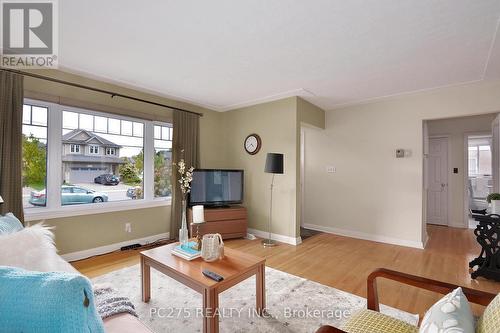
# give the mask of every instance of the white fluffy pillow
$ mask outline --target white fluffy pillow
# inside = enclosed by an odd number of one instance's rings
[[[422,321],[419,331],[419,333],[439,333],[443,332],[456,333],[474,333],[474,320],[469,303],[461,288],[457,288],[434,304],[426,313]]]
[[[0,266],[12,266],[34,271],[62,271],[74,273],[77,272],[72,266],[65,261],[57,254],[57,250],[54,244],[54,237],[51,228],[40,223],[11,234],[0,235]]]

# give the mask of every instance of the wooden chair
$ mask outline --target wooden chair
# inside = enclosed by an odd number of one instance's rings
[[[442,294],[444,295],[449,293],[460,286],[404,273],[382,268],[377,269],[368,276],[367,283],[367,309],[379,312],[380,311],[377,287],[377,278],[383,278],[399,282],[408,285]],[[486,306],[497,296],[495,294],[463,287],[461,287],[463,292],[469,301],[470,302]],[[348,333],[340,329],[327,325],[319,328],[315,333]]]

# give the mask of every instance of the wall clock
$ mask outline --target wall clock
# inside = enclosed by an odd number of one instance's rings
[[[258,153],[261,147],[261,139],[259,135],[255,134],[251,134],[246,137],[246,138],[244,142],[244,147],[247,153],[251,155],[254,155]]]

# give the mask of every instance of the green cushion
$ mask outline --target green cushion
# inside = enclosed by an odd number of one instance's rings
[[[418,328],[403,321],[372,310],[361,310],[350,317],[343,325],[341,329],[349,333],[418,333]]]
[[[486,308],[483,314],[478,321],[476,329],[476,333],[498,333],[500,326],[500,294],[498,294],[493,300]]]

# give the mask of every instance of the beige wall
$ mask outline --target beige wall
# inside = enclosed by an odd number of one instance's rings
[[[445,88],[423,93],[403,96],[339,109],[327,112],[325,131],[306,130],[306,152],[305,190],[307,194],[305,204],[305,222],[326,229],[347,234],[416,246],[422,243],[422,225],[423,197],[422,193],[423,165],[422,161],[423,129],[423,120],[482,114],[500,111],[500,81],[485,82]],[[394,158],[397,147],[411,150],[411,156],[401,159]],[[325,173],[328,165],[337,167],[336,173]]]
[[[301,98],[297,96],[296,100],[297,108],[297,120],[298,124],[306,124],[306,126],[312,126],[317,128],[324,129],[325,127],[325,123],[326,115],[324,110]]]
[[[491,133],[492,122],[498,114],[495,113],[486,115],[427,121],[429,136],[439,136],[443,135],[449,137],[449,154],[448,158],[449,162],[448,170],[449,198],[450,199],[449,224],[456,227],[467,227],[469,222],[465,220],[465,209],[464,205],[465,187],[464,178],[467,171],[465,168],[465,151],[464,145],[467,134]],[[452,172],[455,167],[459,170],[458,175]]]
[[[168,232],[170,223],[170,206],[129,210],[115,212],[45,220],[47,224],[55,227],[56,242],[59,252],[63,254],[145,237]],[[59,96],[51,101],[63,104],[68,103],[75,106],[92,105],[98,110],[119,112],[126,115],[162,120],[170,120],[173,112],[164,108],[139,102],[132,101],[117,97],[112,98],[108,95],[32,78],[25,77],[25,88],[28,97],[48,98],[50,96]],[[44,70],[36,73],[81,84],[125,94],[198,112],[205,114],[200,121],[200,149],[202,167],[217,167],[222,166],[219,161],[219,156],[225,156],[221,151],[223,134],[218,130],[221,114],[216,112],[186,103],[91,79],[72,74],[51,70]],[[125,233],[124,223],[132,223],[132,233]]]
[[[225,168],[227,159],[227,147],[225,125],[225,113],[217,112],[205,112],[204,115],[200,120],[200,159],[201,167],[206,168]]]
[[[285,154],[284,168],[286,172],[282,175],[276,175],[273,199],[273,225],[272,232],[286,236],[295,237],[296,209],[296,113],[296,97],[281,100],[235,110],[224,113],[227,139],[227,168],[245,169],[245,205],[248,210],[249,227],[266,231],[269,213],[270,187],[272,175],[263,172],[267,152],[276,152]],[[243,141],[250,133],[257,133],[262,138],[262,147],[259,153],[255,155],[250,155],[244,150]]]
[[[325,124],[325,112],[319,108],[299,97],[291,97],[281,100],[233,110],[223,113],[225,131],[226,153],[226,167],[245,170],[245,205],[248,209],[249,219],[249,227],[258,230],[267,231],[269,212],[270,193],[269,189],[272,175],[264,173],[266,154],[270,152],[276,152],[285,154],[285,174],[275,176],[275,185],[273,193],[273,221],[272,232],[281,235],[293,238],[300,237],[300,169],[300,129],[302,125],[324,128]],[[262,140],[262,149],[256,156],[247,154],[243,146],[244,139],[251,133],[258,133]]]
[[[56,240],[56,244],[60,254],[70,253],[126,241],[132,239],[137,239],[169,232],[170,214],[170,206],[159,207],[129,210],[106,213],[51,219],[46,223],[55,227],[54,231]],[[131,223],[132,233],[125,232],[124,223]],[[29,222],[32,224],[37,222]]]

